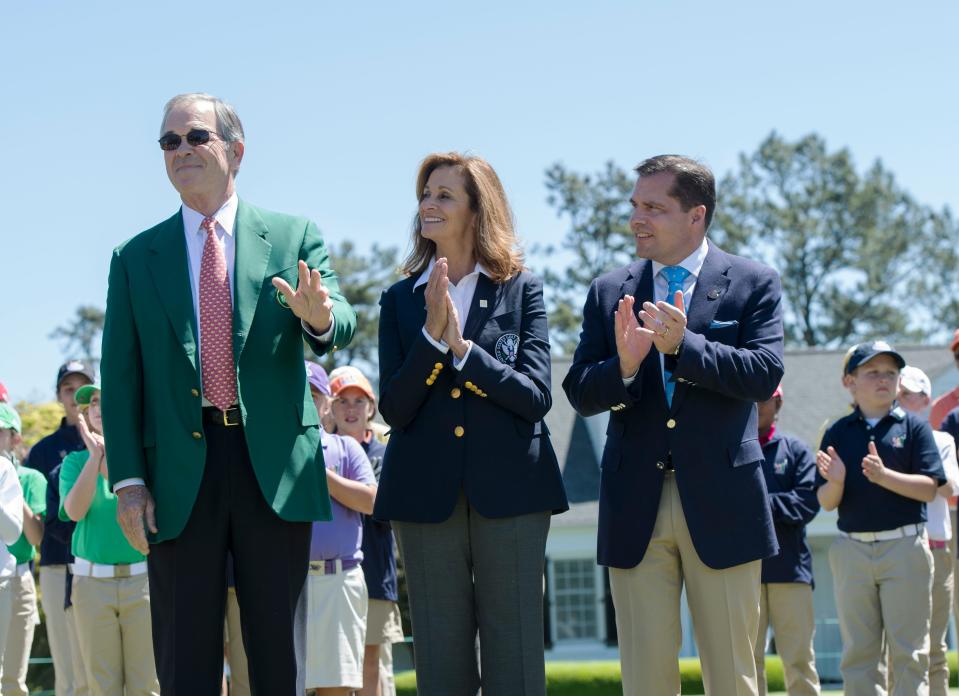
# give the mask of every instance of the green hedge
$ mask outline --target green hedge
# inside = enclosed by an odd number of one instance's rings
[[[620,665],[615,661],[603,661],[601,662],[548,662],[546,668],[548,692],[550,696],[622,696]],[[683,694],[704,694],[699,661],[695,658],[682,658],[680,662],[680,675]],[[785,689],[781,659],[776,656],[767,656],[766,665],[767,682],[769,691],[781,691]],[[397,675],[396,680],[397,696],[416,696],[415,673],[409,671]]]

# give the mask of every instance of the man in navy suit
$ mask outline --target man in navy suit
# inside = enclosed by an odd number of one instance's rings
[[[761,559],[774,555],[778,548],[766,495],[755,403],[770,398],[783,376],[783,334],[780,279],[775,270],[724,252],[705,238],[715,207],[715,181],[710,169],[685,157],[666,155],[642,161],[631,200],[634,210],[630,222],[640,260],[595,279],[585,301],[583,331],[564,388],[574,408],[584,416],[611,412],[602,462],[598,550],[598,562],[609,567],[626,695],[679,694],[680,598],[684,583],[708,693],[728,696],[757,693],[753,648],[758,630]]]

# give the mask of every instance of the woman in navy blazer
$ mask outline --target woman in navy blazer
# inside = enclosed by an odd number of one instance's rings
[[[482,685],[484,696],[545,694],[543,643],[543,564],[550,514],[568,509],[560,471],[543,419],[551,406],[550,350],[541,281],[523,268],[505,192],[493,168],[482,158],[449,153],[429,155],[421,164],[415,186],[420,205],[413,226],[413,248],[403,267],[407,277],[382,293],[379,331],[380,409],[391,430],[373,516],[394,522],[406,573],[412,617],[418,694],[447,696],[472,695]],[[479,631],[482,680],[474,646]]]

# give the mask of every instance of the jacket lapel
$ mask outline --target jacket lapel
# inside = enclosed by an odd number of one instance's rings
[[[239,200],[234,232],[236,245],[234,276],[233,343],[235,360],[237,364],[247,339],[261,292],[272,247],[267,240],[268,229],[254,208]]]
[[[174,333],[195,370],[197,369],[197,334],[190,275],[190,267],[184,236],[182,214],[178,211],[175,215],[166,221],[156,234],[151,244],[147,264],[159,296],[161,304],[170,322]]]
[[[497,303],[499,290],[502,286],[495,283],[482,272],[478,276],[477,284],[463,333],[463,338],[467,340],[473,339],[485,324]]]
[[[696,283],[687,316],[687,330],[700,334],[705,334],[714,318],[729,285],[730,279],[727,274],[730,267],[725,253],[709,241],[709,248]],[[678,381],[673,396],[670,412],[675,413],[681,405],[689,388],[687,384]]]
[[[653,290],[652,262],[641,258],[629,266],[629,273],[620,288],[620,297],[630,295],[635,298],[634,313],[638,316],[644,302],[648,301],[652,302],[654,297]]]

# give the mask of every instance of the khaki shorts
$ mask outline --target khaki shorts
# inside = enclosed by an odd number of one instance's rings
[[[362,688],[363,674],[364,638],[366,631],[367,591],[361,566],[344,572],[327,575],[308,575],[307,641],[306,658],[306,688],[339,687]]]
[[[370,598],[368,602],[368,607],[366,637],[365,645],[380,645],[386,643],[394,643],[403,642],[405,638],[403,632],[401,622],[401,616],[398,604],[395,602]]]

